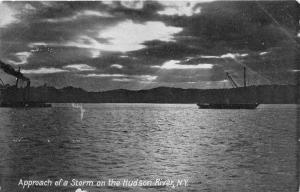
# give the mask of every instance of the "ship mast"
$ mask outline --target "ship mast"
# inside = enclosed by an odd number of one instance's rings
[[[246,84],[246,67],[245,66],[243,67],[244,73],[244,87],[248,86]]]
[[[233,79],[227,71],[226,74],[227,77],[230,81],[233,87],[233,88],[237,88],[239,86],[237,84]]]
[[[227,71],[226,74],[227,77],[230,81],[233,87],[234,88],[238,88],[239,86],[238,85]],[[246,87],[247,87],[246,74],[246,67],[243,67],[243,86]]]

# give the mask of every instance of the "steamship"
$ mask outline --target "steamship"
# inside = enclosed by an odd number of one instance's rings
[[[1,78],[0,79],[0,107],[25,108],[23,107],[51,107],[51,104],[46,103],[42,102],[32,101],[30,97],[30,79],[26,77],[20,72],[20,67],[18,71],[16,70],[11,66],[1,61],[0,62],[0,69],[4,71],[6,73],[15,77],[16,77],[16,81],[15,85],[11,86],[12,85],[5,85]],[[25,87],[22,85],[24,84],[19,82],[21,81],[26,83]]]

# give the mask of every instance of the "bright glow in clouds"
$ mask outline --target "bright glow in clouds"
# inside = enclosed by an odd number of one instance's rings
[[[113,17],[113,16],[109,14],[104,12],[100,12],[91,10],[85,10],[80,12],[79,12],[74,15],[69,17],[65,17],[52,19],[45,19],[44,21],[52,23],[67,22],[72,21],[85,17],[104,17],[108,18],[109,17]]]
[[[199,58],[208,59],[219,59],[222,57],[220,56],[214,56],[211,55],[207,56],[199,56]]]
[[[37,42],[35,43],[30,43],[27,45],[31,48],[33,48],[39,46],[47,46],[48,44],[44,42]],[[33,51],[35,50],[30,50]]]
[[[13,9],[12,9],[4,3],[0,3],[0,28],[5,27],[7,25],[17,21],[18,20],[14,17],[15,13]]]
[[[216,59],[224,59],[228,58],[235,59],[238,57],[245,57],[249,55],[245,53],[246,54],[232,53],[228,53],[220,56],[200,56],[199,58],[211,59],[215,58]]]
[[[142,9],[144,5],[144,2],[140,0],[136,1],[132,1],[124,0],[126,1],[122,1],[120,2],[122,6],[123,6],[130,9]]]
[[[72,41],[60,43],[52,42],[47,43],[45,42],[39,42],[31,43],[30,42],[29,47],[33,48],[38,47],[54,46],[61,47],[74,47],[88,50],[90,54],[90,57],[94,58],[100,56],[100,50],[101,44],[96,40],[90,37],[86,36],[79,36],[76,41]]]
[[[127,82],[135,80],[148,81],[153,81],[157,79],[157,76],[149,75],[133,75],[117,74],[89,74],[85,75],[81,75],[81,76],[88,77],[95,77],[104,78],[117,77],[112,80],[114,81],[122,81]]]
[[[67,72],[69,71],[57,68],[52,68],[54,67],[48,68],[43,67],[38,69],[37,69],[21,70],[22,73],[27,74],[49,74],[56,73]]]
[[[88,77],[126,77],[126,75],[122,74],[86,74],[88,75],[83,75],[81,76]]]
[[[134,79],[126,78],[113,78],[112,81],[123,82],[130,82],[134,81]]]
[[[249,55],[247,54],[242,54],[234,53],[236,54],[228,53],[227,54],[221,55],[220,58],[229,58],[234,59],[238,57],[244,57]]]
[[[15,54],[15,55],[18,60],[19,61],[9,60],[8,61],[8,62],[16,65],[20,65],[27,64],[27,62],[28,58],[33,54],[29,52],[19,52]]]
[[[141,24],[139,23],[135,23],[131,20],[126,20],[116,25],[99,32],[99,36],[96,38],[103,38],[108,40],[108,43],[102,43],[93,38],[89,36],[83,35],[76,37],[76,41],[62,42],[57,43],[55,42],[48,43],[42,42],[31,43],[30,45],[31,47],[40,46],[49,46],[72,47],[76,47],[80,48],[89,49],[92,58],[97,57],[101,54],[101,51],[125,52],[138,50],[147,47],[143,43],[147,41],[159,40],[162,41],[173,41],[173,35],[182,31],[182,28],[177,27],[167,26],[162,22],[156,22],[152,21]]]
[[[92,67],[86,64],[70,64],[72,65],[68,65],[63,68],[65,68],[74,69],[80,71],[92,71],[97,69],[94,67]]]
[[[263,52],[259,53],[259,55],[265,55],[269,53],[270,52]]]
[[[135,78],[145,81],[153,81],[157,79],[157,76],[149,75],[135,75],[131,77]]]
[[[121,65],[117,64],[113,64],[109,67],[113,68],[122,69],[124,67]]]
[[[29,11],[33,11],[37,9],[31,5],[28,3],[27,3],[24,8],[25,8],[25,10]]]
[[[142,82],[151,82],[156,80],[157,78],[157,76],[149,75],[130,75],[132,76],[128,76],[124,78],[116,78],[112,79],[112,81],[123,82],[128,82],[137,81],[135,80]]]
[[[165,6],[165,9],[161,11],[158,11],[158,14],[162,15],[175,16],[193,16],[193,15],[201,13],[201,7],[197,4],[199,4],[199,1],[160,1],[159,3]]]
[[[157,68],[169,70],[174,69],[210,69],[214,66],[211,64],[203,64],[191,65],[187,65],[177,64],[181,61],[176,60],[172,60],[165,62],[162,66],[158,66],[156,65],[151,67],[153,68]]]
[[[119,51],[124,52],[138,50],[146,47],[142,43],[148,41],[156,40],[165,41],[173,41],[173,35],[182,31],[182,28],[177,27],[167,26],[162,22],[152,21],[146,22],[142,24],[138,23],[135,23],[131,20],[127,20],[122,22],[117,25],[104,30],[99,33],[99,38],[104,38],[109,40],[109,44],[101,44],[98,48],[108,51]]]

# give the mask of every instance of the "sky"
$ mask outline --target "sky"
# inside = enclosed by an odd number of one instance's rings
[[[41,86],[45,84],[59,88],[70,86],[77,87],[90,91],[98,91],[118,89],[140,90],[163,86],[168,87],[193,88],[205,89],[210,88],[231,88],[231,83],[226,77],[227,71],[239,86],[243,86],[243,66],[247,69],[247,85],[274,84],[295,84],[300,72],[299,63],[300,59],[299,4],[295,1],[226,1],[200,0],[198,1],[48,1],[0,1],[0,59],[18,69],[31,79],[32,86]],[[5,83],[14,83],[15,79],[1,72],[0,77]]]

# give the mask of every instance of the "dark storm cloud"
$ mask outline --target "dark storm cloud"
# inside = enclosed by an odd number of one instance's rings
[[[227,48],[259,50],[274,46],[283,39],[290,38],[295,35],[295,29],[298,24],[299,18],[298,12],[299,10],[299,6],[296,1],[274,1],[258,2],[260,1],[248,2],[232,1],[230,2],[213,2],[202,5],[201,14],[191,17],[166,17],[166,20],[172,25],[184,27],[182,34],[207,40],[207,43],[204,44],[205,48],[213,48],[222,45]]]
[[[204,51],[201,47],[191,46],[183,44],[176,42],[169,42],[151,41],[153,42],[148,42],[144,43],[147,47],[141,50],[129,53],[135,56],[154,57],[168,59],[174,59],[183,58],[191,55],[195,55],[201,53],[205,52]]]
[[[92,90],[123,88],[134,89],[159,86],[202,87],[215,87],[222,86],[225,82],[225,73],[230,72],[238,82],[242,79],[242,67],[246,65],[249,69],[249,78],[260,79],[255,83],[293,83],[298,73],[296,63],[299,58],[299,40],[295,37],[300,34],[297,29],[299,20],[299,5],[293,1],[251,1],[246,2],[234,1],[226,2],[220,1],[203,3],[180,1],[124,1],[120,2],[112,1],[97,2],[93,1],[73,2],[7,2],[0,4],[0,11],[4,13],[0,25],[0,55],[2,59],[11,64],[22,67],[24,73],[33,79],[34,84],[39,85],[45,82],[54,86],[77,86]]]
[[[226,70],[235,70],[240,72],[241,66],[246,65],[251,67],[252,73],[265,81],[281,83],[284,82],[295,82],[295,74],[290,74],[288,78],[281,78],[289,73],[287,69],[295,68],[295,58],[299,58],[299,44],[295,39],[299,18],[299,6],[295,1],[281,2],[280,1],[274,2],[235,2],[213,2],[201,5],[201,14],[190,17],[169,16],[165,16],[165,21],[175,26],[182,27],[185,29],[179,34],[177,34],[177,45],[192,47],[198,49],[199,55],[208,54],[214,54],[214,55],[238,52],[248,52],[258,56],[256,59],[249,57],[243,61],[235,59],[202,59],[198,62],[208,62],[213,63],[217,62]],[[272,52],[272,59],[267,57],[261,57],[260,53],[266,50]],[[158,57],[162,52],[157,52]],[[189,52],[191,56],[194,52]],[[150,46],[149,50],[153,49]],[[279,50],[286,50],[282,52]]]

